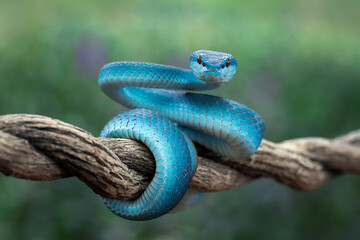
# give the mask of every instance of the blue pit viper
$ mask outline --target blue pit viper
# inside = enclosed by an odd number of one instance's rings
[[[196,91],[214,89],[231,80],[236,73],[237,61],[232,55],[214,51],[200,50],[193,53],[190,58],[190,70],[158,64],[137,62],[116,62],[105,65],[101,70],[98,81],[100,88],[112,99],[131,109],[116,116],[108,122],[101,132],[100,137],[121,138],[129,138],[143,142],[153,153],[156,163],[156,172],[149,185],[138,199],[127,201],[103,198],[103,202],[114,214],[130,220],[148,220],[164,215],[178,205],[187,190],[189,182],[195,172],[197,164],[196,150],[192,142],[193,141],[224,156],[239,158],[249,157],[258,149],[264,135],[265,127],[263,119],[256,112],[244,105],[225,98],[203,94],[182,91],[178,90]]]

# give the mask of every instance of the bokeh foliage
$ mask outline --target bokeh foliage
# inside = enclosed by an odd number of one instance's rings
[[[96,136],[110,117],[125,109],[106,97],[97,86],[97,76],[101,66],[107,62],[125,60],[154,62],[187,67],[189,55],[195,50],[206,49],[228,52],[237,57],[239,68],[235,79],[221,88],[209,93],[234,99],[253,108],[263,116],[267,125],[266,139],[275,141],[307,136],[333,137],[358,128],[360,121],[360,33],[358,11],[360,5],[358,0],[338,1],[334,0],[214,1],[205,0],[195,1],[148,1],[144,0],[122,1],[90,1],[0,0],[0,114],[17,113],[40,114],[60,119],[86,129]],[[221,193],[206,194],[198,205],[185,212],[142,223],[126,221],[110,214],[97,196],[76,178],[46,183],[21,180],[0,175],[0,239],[193,239],[341,239],[357,239],[360,232],[360,180],[358,176],[345,175],[310,193],[297,192],[270,180],[258,180],[241,188]]]

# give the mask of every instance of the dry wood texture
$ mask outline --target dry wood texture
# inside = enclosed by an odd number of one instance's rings
[[[155,168],[155,163],[150,151],[141,143],[126,139],[107,139],[94,137],[89,133],[79,128],[61,121],[38,115],[15,114],[0,116],[0,171],[6,175],[32,180],[46,181],[75,176],[86,183],[95,192],[107,198],[124,199],[131,199],[140,195],[151,179]],[[245,159],[235,159],[224,157],[198,146],[198,165],[197,170],[190,183],[191,188],[206,192],[223,191],[242,185],[258,177],[265,176],[299,190],[311,190],[318,187],[333,177],[345,172],[360,174],[360,132],[359,130],[332,140],[320,138],[305,138],[289,140],[281,143],[273,143],[264,139],[258,150],[252,157]]]

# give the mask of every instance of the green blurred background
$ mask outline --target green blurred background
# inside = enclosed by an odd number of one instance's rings
[[[97,76],[102,65],[111,61],[127,60],[153,62],[187,67],[190,54],[197,49],[209,49],[231,53],[239,62],[238,72],[234,79],[220,89],[211,92],[246,104],[261,114],[267,125],[266,139],[280,141],[291,138],[309,136],[334,137],[360,127],[360,39],[359,16],[360,2],[356,0],[307,0],[209,1],[148,1],[144,0],[122,1],[107,0],[99,1],[0,0],[0,114],[17,113],[41,114],[69,122],[97,135],[108,120],[124,108],[107,98],[97,86]],[[187,211],[146,222],[132,222],[118,218],[107,210],[96,195],[81,182],[74,178],[50,182],[33,182],[0,175],[0,239],[293,239],[358,239],[360,232],[360,176],[343,175],[312,192],[298,192],[268,179],[261,179],[235,190],[219,193],[206,194],[198,205]]]

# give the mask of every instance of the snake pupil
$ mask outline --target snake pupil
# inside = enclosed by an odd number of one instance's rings
[[[230,63],[230,59],[228,59],[226,63],[226,67],[229,67],[231,62]]]
[[[200,65],[201,63],[201,57],[199,55],[197,58],[197,61]]]

